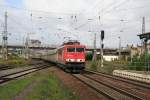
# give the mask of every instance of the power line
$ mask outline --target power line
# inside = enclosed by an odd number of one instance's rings
[[[110,11],[114,10],[124,4],[128,2],[130,0],[123,0],[125,1],[121,2],[117,5],[113,7],[111,7],[113,8],[108,11]],[[106,10],[106,12],[107,12],[107,11]]]
[[[103,7],[101,11],[103,12],[103,9],[107,10],[108,9],[112,7],[117,4],[115,1]],[[99,12],[100,14],[100,11]]]
[[[79,28],[85,25],[87,25],[88,21],[86,21],[86,23],[80,25],[76,28],[80,27]],[[111,5],[115,3],[114,1],[112,4],[111,2]],[[96,17],[92,18],[92,19],[96,19],[94,18]],[[109,3],[109,5],[110,5],[110,4]]]
[[[149,5],[145,6],[133,7],[134,8],[122,9],[115,10],[115,9],[119,7],[123,4],[124,4],[124,3],[126,0],[125,1],[120,3],[119,5],[112,8],[111,10],[105,11],[105,13],[103,13],[103,15],[104,17],[104,14],[111,13],[113,9],[114,10],[117,11],[117,13],[121,11],[132,10],[139,8],[143,8],[150,7]],[[80,25],[79,27],[84,27],[82,26],[87,25],[88,21],[85,23]],[[91,18],[94,19],[98,17],[96,17]],[[130,0],[128,0],[128,1],[129,1]]]
[[[126,11],[131,10],[129,11],[137,9],[136,10],[139,8],[145,8],[150,7],[150,5],[143,5],[145,6],[140,6],[131,8],[119,9],[117,9],[113,10],[117,12],[117,13],[122,11]],[[111,13],[112,10],[110,11],[105,12],[105,15],[107,13]],[[149,2],[148,4],[150,4]]]
[[[101,0],[97,2],[96,1],[93,5],[95,6],[91,6],[91,10],[96,8],[98,4],[98,8],[100,5],[99,4],[103,5],[101,4],[105,1],[103,0]],[[87,11],[85,8],[83,11],[80,11],[82,12],[78,15],[83,14],[84,11],[84,15]]]
[[[25,27],[26,26],[16,20],[12,17],[9,18],[12,20],[15,24],[16,22],[16,26],[17,24],[20,28],[25,29],[26,28],[27,29],[29,28]]]

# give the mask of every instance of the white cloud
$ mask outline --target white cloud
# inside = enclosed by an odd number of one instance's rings
[[[0,15],[0,20],[3,20],[2,15],[6,8],[8,11],[9,17],[9,32],[14,33],[23,33],[32,32],[37,33],[32,35],[31,34],[32,38],[37,38],[41,40],[45,43],[53,44],[57,42],[58,44],[62,42],[63,41],[63,37],[67,36],[70,34],[71,37],[75,38],[75,34],[78,37],[83,37],[78,39],[80,40],[80,41],[89,45],[93,45],[93,41],[91,37],[93,37],[94,32],[90,33],[87,31],[95,31],[99,34],[97,31],[104,29],[106,34],[105,37],[105,46],[108,47],[118,47],[118,41],[113,41],[116,40],[120,35],[122,38],[122,45],[126,47],[126,44],[135,44],[140,43],[140,41],[137,36],[141,31],[142,16],[143,17],[144,15],[146,19],[146,31],[150,31],[149,27],[150,25],[150,24],[147,20],[150,20],[150,15],[149,11],[150,7],[150,2],[147,0],[108,0],[53,0],[23,0],[22,8],[17,9],[10,6],[1,6],[0,8],[4,8],[0,10],[1,17]],[[1,4],[5,5],[5,0],[1,0],[0,3]],[[101,19],[100,24],[98,18],[99,14],[101,17]],[[16,37],[10,39],[10,41],[14,41]],[[32,21],[31,23],[31,18],[30,14],[32,13]],[[74,28],[79,28],[75,31]],[[64,30],[57,30],[60,28]],[[97,45],[99,45],[99,42],[97,42]],[[87,19],[92,19],[91,21]],[[62,31],[65,30],[69,32]],[[124,20],[125,21],[120,21],[120,20]],[[32,27],[33,25],[33,29],[32,31]],[[123,32],[119,31],[123,30]],[[18,44],[18,41],[13,42],[17,42]],[[73,16],[75,17],[70,17]],[[75,18],[76,15],[76,20]]]

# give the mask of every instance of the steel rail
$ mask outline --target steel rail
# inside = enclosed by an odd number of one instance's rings
[[[100,90],[95,87],[92,86],[80,78],[75,75],[76,74],[71,74],[72,76],[79,80],[83,83],[85,84],[92,89],[100,94],[104,96],[110,100],[116,100],[116,98],[103,91]]]
[[[134,99],[139,100],[143,100],[143,98],[141,98],[135,95],[128,92],[117,87],[112,86],[105,83],[106,82],[99,81],[95,79],[90,77],[90,76],[84,74],[83,76],[84,76],[92,80],[104,85],[112,89],[114,89],[114,90],[126,95]]]
[[[2,84],[15,79],[26,75],[31,73],[44,69],[49,67],[45,65],[43,66],[45,67],[41,67],[44,65],[41,66],[32,68],[21,71],[16,72],[2,76],[0,78],[1,82],[0,80],[0,84]],[[7,77],[13,76],[14,74],[14,77],[10,78]]]
[[[146,89],[150,89],[150,84],[138,81],[129,79],[116,76],[112,75],[105,74],[100,72],[91,71],[87,70],[85,70],[85,72],[92,73],[103,76],[109,78],[113,79],[124,82],[138,86]]]

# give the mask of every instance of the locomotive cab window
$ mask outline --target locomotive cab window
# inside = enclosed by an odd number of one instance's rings
[[[75,48],[67,48],[67,52],[75,52]]]
[[[76,48],[76,52],[84,52],[84,48]]]

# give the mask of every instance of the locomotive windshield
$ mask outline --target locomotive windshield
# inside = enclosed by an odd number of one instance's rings
[[[67,52],[84,52],[84,48],[67,48]]]
[[[75,48],[67,48],[67,52],[75,52]]]
[[[84,48],[76,48],[76,52],[84,52]]]

